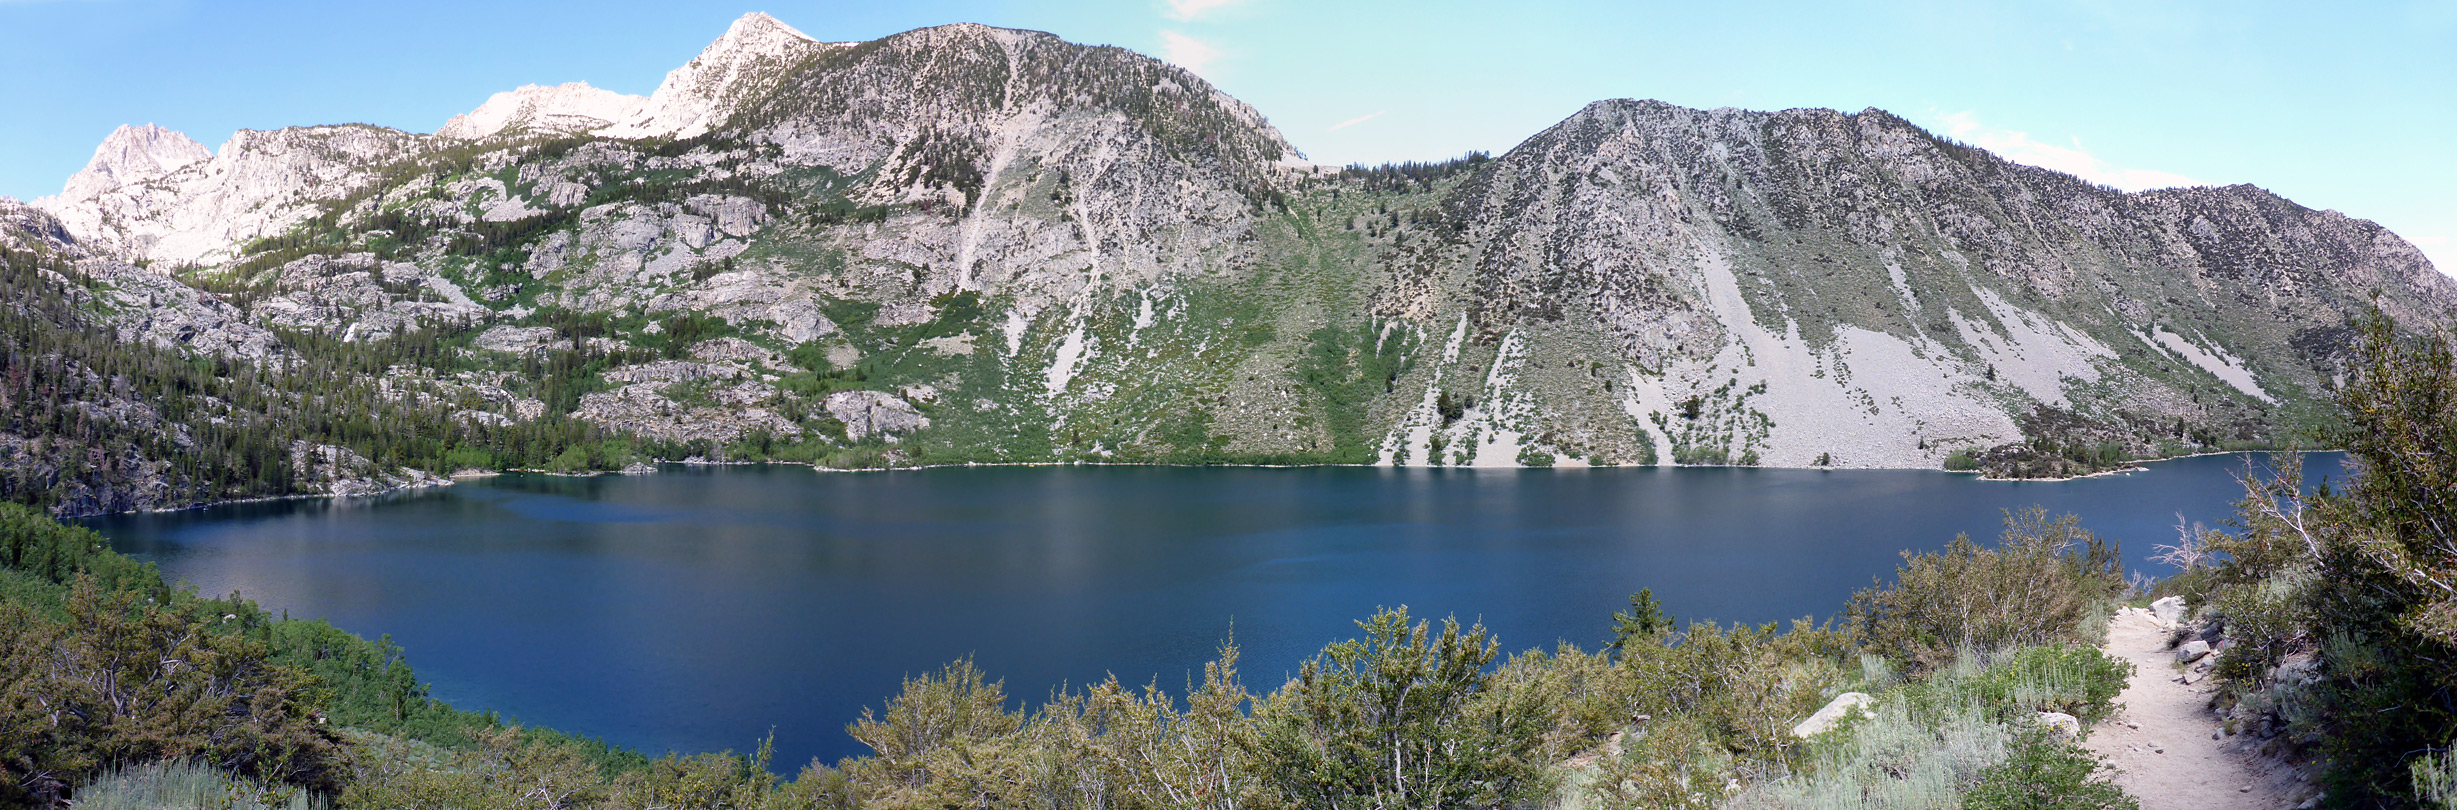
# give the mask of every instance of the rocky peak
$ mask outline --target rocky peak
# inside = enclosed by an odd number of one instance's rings
[[[86,200],[119,186],[163,177],[191,164],[211,159],[212,154],[206,147],[182,133],[150,123],[142,126],[122,125],[99,145],[88,165],[68,180],[58,199],[64,201]]]
[[[755,11],[735,21],[726,32],[691,61],[671,72],[641,108],[598,133],[612,137],[637,138],[664,136],[695,137],[722,123],[743,105],[774,85],[792,64],[824,50],[840,46],[821,43],[766,14]]]
[[[572,82],[554,86],[529,85],[495,94],[474,111],[454,117],[435,133],[438,137],[472,140],[508,131],[574,133],[607,127],[640,111],[649,99],[594,87],[584,82]]]
[[[71,181],[68,193],[35,201],[90,248],[128,260],[148,259],[174,263],[208,263],[225,258],[232,247],[252,238],[277,233],[313,215],[321,201],[342,195],[373,177],[373,168],[426,148],[428,137],[363,124],[259,131],[239,130],[213,155],[178,133],[154,128],[158,134],[123,137],[137,128],[124,128],[99,150],[95,162],[117,180]],[[107,175],[91,166],[80,177]]]

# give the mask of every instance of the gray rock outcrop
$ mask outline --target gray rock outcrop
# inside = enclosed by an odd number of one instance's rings
[[[383,467],[346,448],[297,441],[290,449],[291,465],[299,487],[305,491],[334,496],[367,496],[411,488],[447,485],[451,480],[422,471]]]
[[[875,435],[894,441],[898,436],[928,427],[931,421],[903,398],[879,391],[844,391],[830,394],[825,401],[826,411],[845,424],[848,438],[856,442]]]

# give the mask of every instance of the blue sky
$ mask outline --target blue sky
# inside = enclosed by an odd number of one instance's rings
[[[1182,63],[1260,109],[1315,161],[1335,163],[1444,158],[1470,150],[1503,151],[1596,98],[1655,98],[1690,106],[1881,108],[2013,158],[2131,189],[2183,183],[2254,183],[2307,205],[2383,222],[2457,273],[2457,0],[2366,2],[1950,2],[1939,0],[1867,3],[1636,2],[1295,2],[1291,0],[1174,0],[841,2],[756,0],[725,4],[649,0],[337,3],[170,0],[0,0],[0,195],[29,198],[55,192],[116,125],[157,122],[217,147],[234,129],[358,121],[427,132],[501,89],[576,80],[643,95],[745,11],[763,10],[822,40],[866,39],[957,20],[1050,31],[1073,41],[1119,45]]]

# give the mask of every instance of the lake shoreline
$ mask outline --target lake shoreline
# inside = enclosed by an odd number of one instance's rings
[[[1297,473],[1142,464],[980,464],[881,476],[811,475],[779,463],[701,463],[635,476],[471,475],[441,489],[324,503],[288,498],[228,508],[114,516],[84,522],[118,549],[208,593],[244,593],[268,608],[403,645],[444,700],[650,751],[737,749],[776,724],[780,754],[796,760],[849,754],[841,720],[917,673],[973,653],[1024,693],[1106,677],[1174,682],[1197,670],[1232,631],[1255,673],[1290,670],[1380,605],[1481,622],[1513,648],[1598,643],[1594,628],[1644,586],[1687,618],[1750,623],[1826,618],[1855,590],[1894,569],[1902,552],[1935,550],[1955,536],[1994,537],[2006,512],[2041,506],[2124,543],[2128,567],[2157,571],[2147,544],[2171,532],[2175,513],[2216,522],[2239,495],[2237,458],[2204,458],[2148,476],[2012,489],[1929,471],[1754,470],[1746,473],[1433,474],[1338,468]],[[673,694],[703,695],[686,711],[658,701]],[[2308,459],[2316,474],[2336,459]]]
[[[566,478],[654,475],[666,466],[705,467],[801,467],[824,473],[869,473],[968,468],[1110,467],[1141,467],[1183,469],[1224,468],[1253,469],[1323,469],[1370,468],[1418,470],[1563,470],[1739,469],[1826,472],[1941,472],[1993,483],[2066,482],[2144,472],[2149,468],[2142,465],[2214,456],[2265,453],[2316,453],[2341,452],[2334,449],[2213,451],[2134,461],[2131,466],[2074,476],[2039,478],[1999,478],[1972,471],[1921,467],[1799,467],[1764,465],[1616,465],[1469,467],[1334,463],[1296,464],[1237,463],[1198,464],[1128,461],[961,462],[901,466],[844,468],[828,467],[814,462],[685,460],[635,463],[651,470],[595,470],[575,473],[528,468],[493,470],[466,469],[440,476],[441,482],[406,484],[371,492],[352,494],[304,493],[218,500],[173,507],[160,507],[78,515],[56,515],[57,519],[75,521],[123,515],[176,513],[225,506],[310,499],[376,498],[453,486],[461,482],[515,474],[532,474]]]

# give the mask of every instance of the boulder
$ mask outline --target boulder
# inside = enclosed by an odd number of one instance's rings
[[[2300,686],[2312,683],[2319,680],[2319,660],[2308,653],[2299,653],[2289,656],[2274,669],[2272,675],[2272,683]]]
[[[2038,712],[2036,719],[2039,725],[2052,733],[2060,740],[2071,741],[2078,739],[2082,730],[2080,720],[2072,715],[2059,712]]]
[[[2186,612],[2185,600],[2181,597],[2175,596],[2169,596],[2157,600],[2152,603],[2150,609],[2153,616],[2163,623],[2171,625],[2179,623],[2184,617]]]
[[[2212,651],[2211,645],[2205,641],[2196,639],[2184,644],[2176,650],[2175,655],[2177,663],[2190,663],[2197,661],[2206,656]]]
[[[928,427],[929,421],[911,403],[895,395],[876,391],[843,391],[828,395],[825,404],[826,410],[846,425],[847,438],[857,442],[875,433],[892,439],[896,435]]]
[[[2197,638],[2215,644],[2223,638],[2225,633],[2225,621],[2223,616],[2214,616],[2204,619]]]
[[[1865,715],[1873,713],[1874,698],[1866,693],[1846,692],[1838,696],[1810,717],[1795,726],[1792,732],[1797,738],[1809,738],[1829,730],[1855,712]]]

